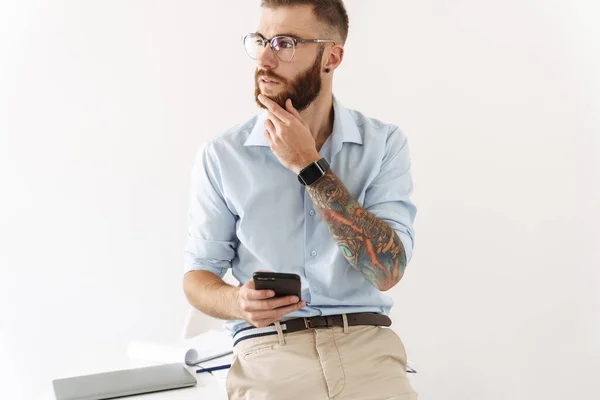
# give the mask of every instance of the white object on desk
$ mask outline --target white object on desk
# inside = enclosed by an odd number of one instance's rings
[[[233,357],[233,341],[229,332],[210,330],[190,339],[186,339],[170,344],[134,341],[130,343],[127,350],[128,358],[134,362],[151,363],[155,364],[179,362],[187,364],[194,373],[198,369],[222,365],[231,364]],[[209,375],[225,393],[228,368],[210,373],[203,373],[195,375]]]
[[[73,371],[69,372],[70,376],[75,376],[150,366],[166,363],[185,363],[186,359],[190,362],[232,350],[233,342],[229,333],[225,331],[209,331],[191,339],[169,344],[146,342],[131,342],[127,349],[128,359],[124,357],[115,361],[102,363],[95,362],[79,367]],[[233,357],[231,353],[225,356],[201,363],[196,366],[185,367],[196,377],[197,385],[191,388],[186,388],[133,396],[131,400],[156,400],[167,399],[171,400],[226,399],[226,381],[228,369],[205,373],[196,374],[196,370],[205,367],[211,367],[231,363]],[[51,380],[69,376],[58,376],[48,380],[47,394],[42,398],[55,400]],[[103,358],[99,355],[96,360]]]
[[[132,400],[193,400],[205,399],[216,400],[227,400],[226,387],[226,379],[228,370],[215,371],[212,373],[204,373],[196,374],[196,370],[201,367],[185,366],[196,378],[198,384],[194,387],[163,392],[159,392],[132,397]],[[231,356],[213,360],[210,363],[202,364],[202,367],[207,367],[231,363]]]
[[[193,338],[181,340],[175,343],[162,343],[138,341],[130,342],[127,349],[127,354],[130,359],[135,360],[140,360],[159,363],[171,363],[184,362],[188,365],[194,364],[205,361],[207,359],[225,355],[232,353],[233,341],[229,332],[212,330],[203,333]]]
[[[194,387],[178,389],[126,397],[126,399],[139,400],[197,400],[201,399],[220,400],[227,400],[225,385],[226,373],[224,377],[220,376],[216,373],[222,371],[215,371],[214,375],[207,373],[196,374],[195,371],[199,368],[187,366],[186,368],[196,377],[197,383]],[[102,371],[93,371],[87,370],[83,373],[88,373],[103,372],[111,370],[116,370],[148,366],[156,364],[140,361],[136,361],[123,365],[119,365],[115,364],[113,368],[105,369]],[[51,380],[48,380],[48,388],[43,398],[45,400],[55,400],[54,392],[52,386]],[[218,359],[214,362],[220,362]]]

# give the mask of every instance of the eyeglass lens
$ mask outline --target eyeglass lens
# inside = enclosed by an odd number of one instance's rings
[[[294,54],[294,42],[292,38],[286,37],[276,37],[271,40],[271,45],[273,50],[281,61],[287,62],[291,60]],[[253,59],[257,59],[261,50],[264,48],[262,36],[254,35],[249,35],[245,37],[244,44],[247,54]]]

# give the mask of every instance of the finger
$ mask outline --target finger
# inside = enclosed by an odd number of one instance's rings
[[[255,286],[254,279],[249,279],[242,287],[242,289],[250,289],[255,290]]]
[[[301,301],[297,303],[289,306],[279,308],[275,310],[277,313],[276,320],[278,320],[291,313],[299,310],[305,307],[306,305],[305,301]]]
[[[286,297],[274,298],[270,299],[253,301],[249,301],[246,311],[264,311],[273,310],[285,306],[298,303],[299,300],[297,296],[284,296]]]
[[[256,290],[252,278],[247,284],[242,287],[241,292],[241,296],[245,299],[251,301],[258,300],[262,300],[272,298],[276,293],[272,290]]]
[[[278,129],[282,128],[281,127],[281,121],[278,120],[275,116],[270,113],[269,112],[269,116],[265,121],[265,129],[269,131],[269,132],[273,137],[277,135]]]
[[[281,131],[283,127],[284,123],[276,117],[273,113],[269,112],[268,115],[268,119],[267,119],[270,123],[275,129],[274,133],[281,132]]]
[[[252,301],[263,300],[272,298],[275,296],[275,292],[271,290],[248,290],[245,297],[247,300]]]
[[[273,139],[270,132],[269,131],[265,129],[264,134],[270,147],[273,148],[274,144]]]
[[[299,113],[295,108],[293,105],[292,100],[288,98],[286,102],[286,110],[291,114],[297,118],[302,119]]]
[[[253,321],[270,321],[269,324],[280,319],[286,315],[303,308],[307,304],[303,301],[285,307],[281,307],[274,310],[256,311],[248,313]]]
[[[268,110],[272,113],[279,119],[286,124],[290,122],[291,115],[286,111],[282,108],[275,102],[266,96],[261,94],[257,97],[261,103],[266,106]]]

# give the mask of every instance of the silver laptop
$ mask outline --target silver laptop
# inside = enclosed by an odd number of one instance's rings
[[[57,400],[102,400],[160,391],[188,387],[196,385],[196,378],[181,364],[164,364],[164,365],[117,371],[53,380],[54,391]]]

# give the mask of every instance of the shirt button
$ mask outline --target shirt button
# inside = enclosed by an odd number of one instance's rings
[[[317,251],[313,250],[311,253],[311,254],[313,257],[317,255]]]
[[[315,211],[311,209],[309,212],[309,215],[313,216],[315,213]]]

